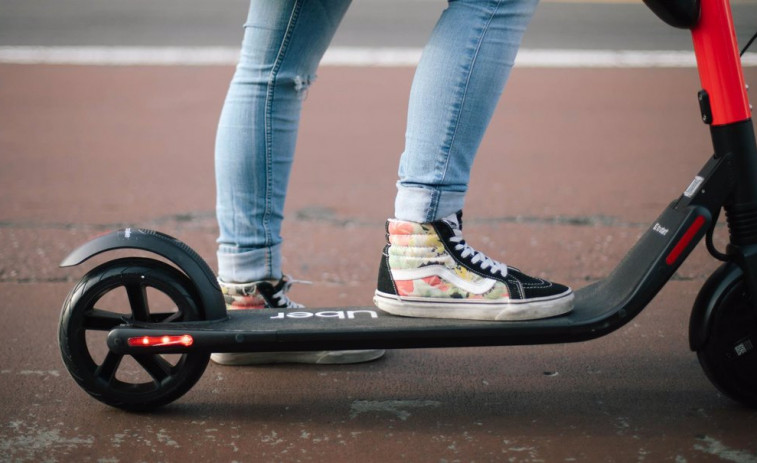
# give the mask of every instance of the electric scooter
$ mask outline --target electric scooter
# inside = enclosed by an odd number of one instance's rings
[[[715,152],[686,189],[658,217],[607,278],[575,291],[575,309],[567,315],[526,322],[500,322],[396,317],[372,307],[323,308],[282,311],[267,309],[228,312],[214,273],[196,252],[180,241],[159,232],[129,228],[103,235],[74,250],[60,265],[64,267],[75,266],[102,252],[124,249],[146,251],[162,258],[130,257],[108,261],[87,273],[72,289],[63,304],[59,330],[59,343],[66,369],[86,392],[106,404],[128,410],[149,410],[177,400],[197,382],[207,366],[211,352],[253,352],[523,345],[587,341],[609,334],[632,320],[654,297],[703,237],[711,256],[724,262],[707,280],[694,301],[689,330],[690,343],[710,381],[726,395],[747,406],[757,408],[757,145],[728,0],[643,0],[663,20],[674,27],[690,29],[703,89],[698,94],[703,122],[709,125]],[[712,237],[721,209],[725,211],[730,240],[724,253],[714,248]],[[123,371],[129,363],[139,374]],[[124,302],[113,302],[119,292]]]

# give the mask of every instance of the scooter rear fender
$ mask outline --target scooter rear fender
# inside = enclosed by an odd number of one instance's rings
[[[743,270],[735,263],[730,262],[722,265],[708,278],[698,294],[691,313],[689,328],[689,336],[690,348],[694,351],[700,350],[708,339],[710,322],[714,312],[727,292],[744,276]]]
[[[97,255],[109,251],[120,249],[134,249],[146,251],[162,256],[174,264],[188,276],[193,285],[206,320],[221,320],[227,317],[225,303],[215,275],[208,265],[197,253],[184,243],[177,239],[165,234],[156,231],[130,228],[126,228],[100,236],[84,244],[75,250],[62,261],[60,267],[76,266]]]

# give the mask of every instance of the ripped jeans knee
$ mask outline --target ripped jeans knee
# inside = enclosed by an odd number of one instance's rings
[[[302,101],[307,98],[308,91],[310,87],[315,81],[317,76],[315,75],[305,75],[307,76],[296,75],[293,80],[294,82],[294,89],[297,94]]]

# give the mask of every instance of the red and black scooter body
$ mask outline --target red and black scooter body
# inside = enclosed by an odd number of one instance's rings
[[[61,265],[77,265],[92,256],[113,249],[130,248],[154,252],[173,262],[191,281],[191,287],[182,293],[194,297],[198,316],[189,321],[157,322],[89,316],[73,302],[88,285],[82,283],[73,290],[62,311],[60,336],[64,359],[81,385],[100,400],[126,408],[138,408],[139,398],[131,398],[131,388],[114,392],[100,366],[93,365],[81,342],[88,323],[95,328],[106,326],[109,354],[115,363],[122,355],[131,355],[155,371],[148,356],[169,353],[189,353],[474,346],[543,344],[585,341],[608,334],[629,322],[652,300],[702,238],[713,230],[721,209],[725,209],[731,241],[723,256],[708,245],[714,256],[726,261],[707,281],[694,304],[690,325],[690,339],[692,350],[714,352],[702,365],[719,364],[719,348],[711,349],[713,337],[725,346],[724,358],[732,357],[731,348],[740,358],[713,382],[737,399],[757,406],[757,353],[751,346],[757,345],[757,183],[757,147],[728,0],[644,0],[652,9],[669,24],[691,30],[702,87],[699,96],[703,122],[709,123],[715,152],[684,192],[665,209],[608,277],[576,291],[575,308],[570,314],[549,319],[523,322],[494,322],[396,317],[371,307],[320,308],[281,312],[277,310],[227,311],[213,272],[191,248],[169,236],[151,231],[134,229],[121,230],[101,237],[74,251]],[[725,316],[720,314],[723,304],[737,299],[746,301],[748,317],[741,313]],[[160,379],[152,404],[164,404],[181,394],[174,391],[162,396]],[[749,390],[731,389],[732,377]],[[742,324],[739,331],[728,331],[733,324]],[[725,341],[719,331],[731,332]],[[202,373],[198,366],[194,379]]]
[[[721,208],[726,207],[733,240],[728,252],[732,261],[709,282],[697,303],[692,320],[692,347],[703,343],[707,335],[710,300],[718,297],[720,282],[730,282],[742,272],[751,277],[757,274],[753,256],[757,251],[757,184],[757,151],[728,2],[720,0],[686,1],[646,0],[651,8],[665,20],[678,27],[691,28],[703,87],[701,93],[703,120],[711,125],[715,154],[678,199],[672,202],[607,278],[577,291],[575,311],[565,316],[537,321],[499,323],[470,321],[417,319],[395,317],[374,308],[328,308],[305,310],[282,318],[278,312],[266,310],[226,313],[220,292],[207,265],[185,244],[156,232],[135,229],[123,230],[101,237],[77,250],[63,262],[62,266],[75,265],[96,254],[112,249],[133,248],[155,252],[172,261],[190,277],[201,300],[204,321],[183,324],[130,326],[126,324],[111,331],[108,342],[111,350],[124,354],[178,352],[189,350],[226,351],[311,350],[337,348],[379,348],[535,344],[583,341],[601,336],[619,328],[636,316],[652,299],[711,227]],[[142,336],[160,336],[190,334],[193,340],[191,347],[181,344],[136,346],[127,340]]]

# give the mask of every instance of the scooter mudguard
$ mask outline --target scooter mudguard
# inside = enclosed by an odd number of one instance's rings
[[[177,239],[162,233],[146,229],[126,228],[103,235],[88,242],[76,249],[61,262],[60,267],[68,267],[78,265],[95,256],[104,252],[120,249],[134,249],[146,251],[162,256],[174,264],[188,276],[196,291],[206,320],[219,320],[227,317],[224,299],[214,273],[203,259],[189,246]]]
[[[694,351],[700,350],[706,342],[710,332],[709,328],[712,316],[724,296],[744,275],[743,271],[737,264],[728,262],[722,265],[708,278],[698,294],[691,313],[689,328],[689,336],[690,348]]]

